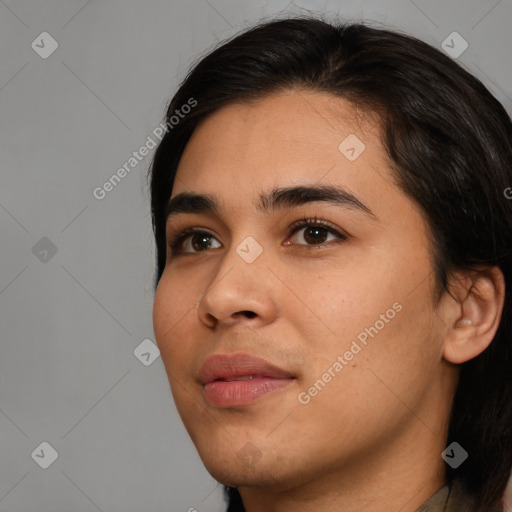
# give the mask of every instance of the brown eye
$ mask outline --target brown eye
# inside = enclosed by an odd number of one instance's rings
[[[306,220],[301,222],[299,225],[296,225],[292,233],[298,241],[291,241],[286,245],[308,245],[312,246],[324,244],[324,243],[336,240],[346,240],[348,237],[340,233],[335,229],[319,221]],[[333,236],[334,238],[329,239],[329,236]]]
[[[204,252],[210,249],[219,247],[222,245],[217,241],[218,245],[214,245],[215,237],[207,232],[193,229],[189,229],[182,232],[169,243],[169,247],[171,248],[172,252],[177,254],[182,253],[187,253]]]
[[[328,236],[328,229],[321,227],[312,227],[305,228],[303,236],[304,240],[311,244],[324,243]]]
[[[211,235],[205,234],[195,234],[190,237],[190,244],[192,248],[196,251],[207,250],[211,248],[212,244]]]

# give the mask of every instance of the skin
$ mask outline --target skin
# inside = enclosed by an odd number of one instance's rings
[[[247,511],[314,511],[379,512],[386,510],[413,512],[444,485],[445,464],[440,455],[446,447],[449,412],[458,379],[458,364],[478,355],[490,344],[498,326],[504,295],[503,275],[494,267],[469,276],[453,274],[452,295],[445,293],[436,308],[433,297],[434,284],[428,226],[417,205],[395,185],[376,117],[362,112],[344,100],[325,93],[295,90],[273,94],[255,102],[227,105],[210,116],[195,130],[180,162],[171,197],[183,191],[215,195],[223,208],[219,216],[208,214],[180,214],[168,220],[168,239],[188,227],[198,226],[211,234],[211,248],[183,243],[184,254],[168,252],[168,260],[155,295],[153,320],[156,339],[165,365],[176,406],[206,468],[222,484],[238,487]],[[257,356],[293,373],[296,379],[284,389],[265,396],[242,408],[219,408],[206,401],[197,377],[200,366],[213,354],[245,353]],[[265,214],[255,207],[259,194],[275,187],[298,185],[329,184],[346,188],[371,209],[375,218],[355,209],[316,202]],[[349,348],[360,332],[370,327],[397,301],[402,308],[307,405],[299,403],[298,394],[308,390]],[[318,216],[349,237],[340,241],[334,233],[318,248],[306,237],[307,227],[291,234],[289,225],[298,220]],[[240,257],[235,248],[250,235],[264,248],[262,254],[250,265]],[[355,134],[367,147],[355,161],[349,161],[337,147],[350,134]],[[252,461],[242,456],[252,452]]]

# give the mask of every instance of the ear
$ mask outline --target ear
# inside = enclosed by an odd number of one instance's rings
[[[465,273],[457,273],[450,280],[450,299],[443,304],[441,314],[446,327],[443,348],[443,355],[445,359],[455,364],[460,364],[477,356],[485,350],[491,343],[498,329],[503,309],[505,293],[505,280],[502,272],[497,266],[493,266]]]

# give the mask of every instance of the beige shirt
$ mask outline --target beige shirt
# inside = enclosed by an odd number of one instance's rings
[[[423,504],[416,512],[473,512],[476,510],[475,501],[462,487],[456,480],[451,486],[447,485],[443,487]],[[502,512],[498,509],[490,510],[488,512]]]

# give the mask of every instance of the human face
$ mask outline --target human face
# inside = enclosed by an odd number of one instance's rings
[[[194,132],[179,163],[171,199],[183,193],[207,195],[217,203],[217,212],[196,202],[173,210],[167,221],[168,243],[185,228],[195,228],[202,233],[187,235],[169,255],[155,295],[153,320],[156,339],[165,365],[176,406],[206,468],[218,481],[231,486],[288,489],[332,476],[347,483],[368,474],[369,469],[405,480],[411,472],[408,452],[426,462],[435,450],[435,463],[423,462],[426,469],[438,468],[442,446],[432,433],[445,429],[451,397],[443,382],[441,323],[433,307],[433,280],[427,224],[415,203],[394,183],[376,116],[359,112],[345,100],[327,94],[294,90],[270,95],[256,102],[227,105],[203,121]],[[272,208],[269,199],[262,209],[259,198],[275,188],[332,187],[341,191],[338,201],[288,194]],[[206,384],[200,369],[210,357],[227,356],[221,367],[230,369],[232,378],[255,375],[254,380]],[[259,357],[284,371],[277,374],[253,363],[240,362],[235,356]],[[296,229],[296,221],[316,218],[327,225],[317,226],[314,220]]]

